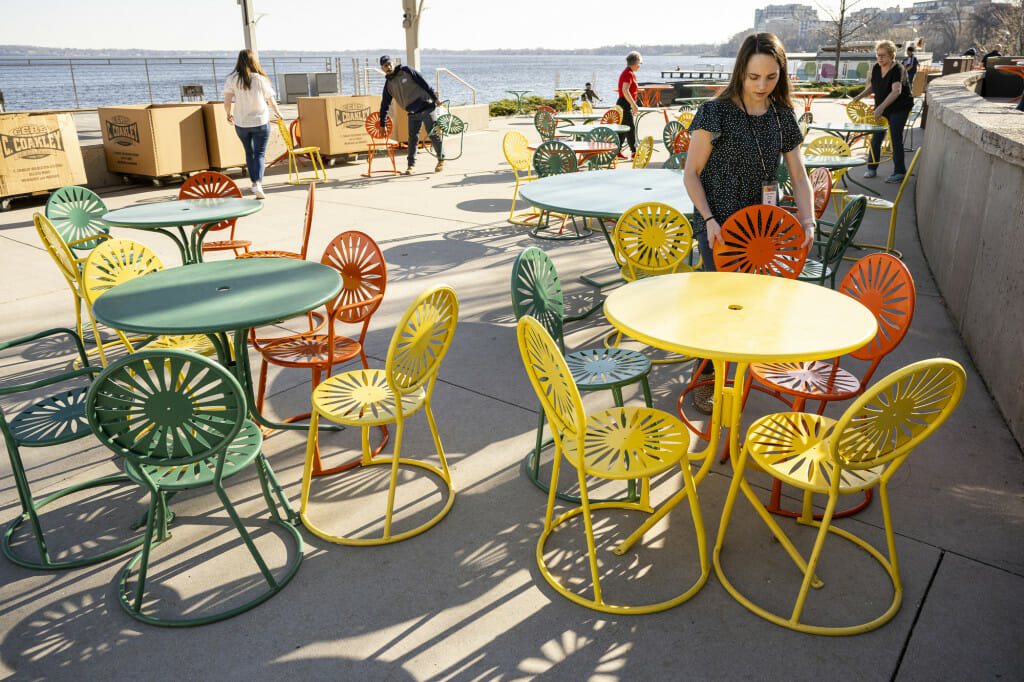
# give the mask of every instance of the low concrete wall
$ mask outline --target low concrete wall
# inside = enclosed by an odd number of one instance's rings
[[[987,101],[976,94],[982,76],[975,72],[947,76],[931,82],[926,93],[928,112],[924,144],[916,188],[917,225],[923,250],[938,286],[975,363],[1018,443],[1024,442],[1024,306],[1024,115],[1005,102]]]

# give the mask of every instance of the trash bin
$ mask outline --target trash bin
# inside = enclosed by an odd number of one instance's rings
[[[972,56],[961,56],[957,57],[948,57],[943,60],[942,73],[943,76],[951,74],[967,72],[973,69],[974,59]]]
[[[311,84],[310,88],[312,96],[329,95],[340,95],[338,74],[332,72],[310,73],[309,75]]]
[[[309,74],[305,73],[287,73],[283,74],[279,74],[278,96],[281,101],[287,104],[291,104],[296,103],[298,97],[306,97],[311,95]]]

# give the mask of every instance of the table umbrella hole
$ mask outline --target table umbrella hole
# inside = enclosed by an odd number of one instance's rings
[[[730,305],[727,307],[731,310],[742,310],[744,306],[736,304],[732,304],[734,305]]]
[[[217,289],[220,292],[222,292],[230,290],[231,287],[229,286],[222,286]]]

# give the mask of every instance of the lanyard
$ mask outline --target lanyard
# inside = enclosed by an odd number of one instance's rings
[[[767,182],[776,178],[776,172],[769,173],[768,169],[751,117],[747,111],[741,97],[740,102],[748,124],[749,129],[757,147],[759,157],[762,167],[764,173],[763,180]],[[772,103],[769,103],[769,107],[774,113],[776,118],[779,135],[779,147],[780,153],[782,148],[782,141],[781,122],[777,111]],[[777,161],[773,166],[773,168],[778,165]]]

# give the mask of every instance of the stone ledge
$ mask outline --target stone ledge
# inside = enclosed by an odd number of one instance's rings
[[[967,72],[943,77],[930,82],[926,93],[929,121],[937,117],[945,125],[973,142],[986,152],[997,156],[1008,163],[1024,168],[1024,112],[1020,112],[1004,101],[988,100],[975,93],[984,77],[982,73]]]

